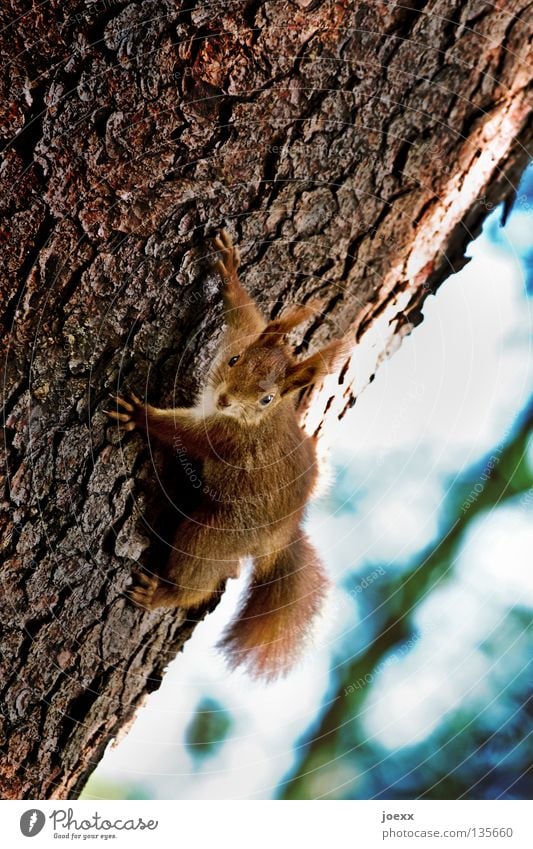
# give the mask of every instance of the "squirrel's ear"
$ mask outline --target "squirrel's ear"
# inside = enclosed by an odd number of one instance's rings
[[[341,358],[349,355],[349,348],[347,340],[342,339],[334,341],[321,350],[302,361],[291,366],[286,374],[282,389],[282,395],[298,390],[315,383],[334,371],[340,364]]]
[[[323,306],[322,301],[314,300],[307,303],[291,307],[284,312],[280,317],[269,322],[262,332],[260,338],[263,343],[269,343],[273,345],[283,341],[283,336],[287,334],[301,323],[316,315],[322,310]]]

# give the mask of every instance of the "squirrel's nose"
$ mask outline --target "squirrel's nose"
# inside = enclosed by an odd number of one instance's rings
[[[219,396],[217,403],[217,406],[221,408],[226,408],[230,406],[230,402],[227,395],[224,393]]]

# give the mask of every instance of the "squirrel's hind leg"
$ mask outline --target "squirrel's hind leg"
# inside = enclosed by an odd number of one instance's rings
[[[212,514],[197,512],[182,523],[177,531],[176,540],[164,569],[159,576],[140,571],[135,574],[128,595],[133,603],[150,610],[160,607],[177,607],[188,609],[202,606],[215,596],[222,593],[227,579],[238,577],[241,558],[246,555],[247,541],[243,536],[227,530],[224,526],[228,519],[223,516],[218,518]]]
[[[213,575],[213,581],[202,581],[200,586],[197,581],[195,586],[183,585],[157,576],[139,572],[135,574],[132,585],[126,593],[132,602],[139,607],[150,610],[162,608],[178,607],[188,609],[199,607],[208,602],[213,596],[223,594],[225,579],[238,577],[240,569],[240,561],[234,563],[227,563],[227,572],[224,579],[219,575]]]

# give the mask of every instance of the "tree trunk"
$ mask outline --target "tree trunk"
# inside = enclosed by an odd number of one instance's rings
[[[317,296],[326,301],[327,322],[311,326],[302,343],[311,346],[352,329],[356,345],[350,367],[308,409],[306,424],[311,429],[344,414],[380,362],[421,319],[422,300],[464,262],[463,251],[493,204],[511,198],[527,156],[531,74],[528,64],[527,1],[325,2],[318,0],[236,0],[216,6],[158,0],[52,0],[44,4],[7,0],[3,8],[2,117],[2,296],[6,326],[2,346],[6,471],[2,479],[0,542],[3,557],[0,746],[0,793],[7,798],[76,798],[111,738],[131,719],[146,693],[158,686],[165,666],[191,635],[195,623],[174,612],[142,613],[126,602],[123,594],[132,565],[139,560],[155,570],[180,509],[188,509],[188,495],[175,491],[178,472],[169,457],[151,457],[142,438],[134,434],[120,439],[103,414],[108,393],[128,386],[163,406],[190,402],[216,346],[221,316],[217,284],[204,259],[206,239],[226,222],[243,250],[243,280],[270,316],[285,304]]]

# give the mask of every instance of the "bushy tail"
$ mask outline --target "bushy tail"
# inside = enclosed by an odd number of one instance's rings
[[[224,653],[231,667],[242,667],[254,677],[271,680],[287,672],[302,652],[315,617],[322,607],[329,583],[322,565],[314,548],[305,536],[302,536],[277,553],[266,569],[257,564],[250,584],[236,618],[224,632],[218,646]]]

